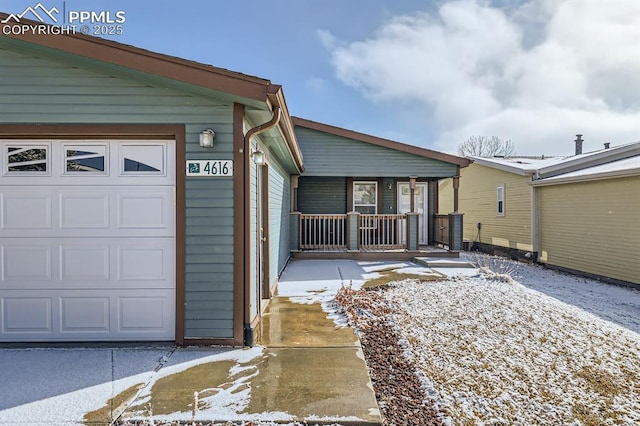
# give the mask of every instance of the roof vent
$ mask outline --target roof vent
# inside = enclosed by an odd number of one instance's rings
[[[582,154],[582,149],[583,143],[582,134],[576,134],[575,145],[575,155],[579,155]]]
[[[610,142],[606,142],[605,144],[604,142],[604,149],[610,149]]]

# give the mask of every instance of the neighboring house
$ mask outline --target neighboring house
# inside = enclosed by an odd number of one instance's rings
[[[621,282],[640,283],[640,265],[637,260],[640,255],[640,199],[637,195],[640,181],[640,141],[565,158],[532,159],[528,158],[473,158],[473,164],[461,171],[460,210],[464,212],[464,238],[480,249],[514,257],[524,257],[554,267]],[[440,203],[442,210],[452,204],[448,190],[451,185],[450,180],[441,182]]]
[[[178,344],[250,345],[261,314],[293,250],[297,254],[301,222],[291,222],[298,198],[304,207],[345,195],[348,187],[344,186],[333,195],[321,192],[334,186],[318,186],[315,196],[303,172],[307,166],[310,178],[339,176],[346,186],[347,177],[383,186],[405,184],[415,175],[416,186],[408,191],[418,200],[421,183],[456,175],[467,160],[342,130],[344,137],[330,135],[346,149],[357,148],[349,162],[335,163],[341,156],[330,143],[315,139],[315,134],[331,134],[336,128],[296,119],[296,128],[288,112],[282,88],[266,80],[85,35],[0,34],[0,293],[0,342],[71,341],[174,341]],[[334,212],[346,214],[347,208],[365,213],[357,219],[363,221],[384,197],[370,193],[371,185],[355,186],[354,204]],[[405,245],[418,244],[418,213],[407,216]],[[425,211],[435,211],[434,193],[425,192]],[[390,173],[384,169],[398,166],[396,155],[414,164]],[[383,227],[372,219],[367,226],[371,239]],[[385,199],[390,213],[407,210]],[[390,160],[370,158],[369,147]],[[387,143],[387,149],[361,139]],[[395,197],[395,187],[384,195]],[[321,126],[314,132],[306,127]]]

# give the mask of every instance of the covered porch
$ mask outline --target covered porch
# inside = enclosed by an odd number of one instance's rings
[[[438,183],[441,179],[454,178],[454,200],[458,197],[458,179],[460,168],[468,165],[469,161],[463,158],[298,118],[293,118],[296,134],[305,162],[305,169],[301,175],[291,177],[292,196],[290,215],[290,250],[293,257],[317,258],[322,257],[364,259],[404,259],[423,256],[457,256],[462,247],[462,214],[456,211],[441,213],[438,206]]]

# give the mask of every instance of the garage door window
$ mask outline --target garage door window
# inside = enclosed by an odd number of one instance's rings
[[[164,174],[165,154],[165,145],[152,145],[121,145],[122,171],[126,174]]]
[[[107,147],[105,146],[93,146],[65,145],[65,156],[66,172],[70,174],[78,173],[83,174],[91,173],[94,174],[105,174],[106,167],[105,162]]]
[[[49,146],[26,146],[8,145],[5,152],[6,158],[7,170],[9,173],[16,172],[39,172],[46,173],[48,170],[48,158]]]

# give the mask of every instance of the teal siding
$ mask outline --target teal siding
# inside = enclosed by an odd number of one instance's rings
[[[456,165],[399,151],[314,130],[300,127],[296,127],[295,131],[305,163],[304,176],[380,177],[410,176],[431,177],[445,177],[454,176],[456,172]]]
[[[275,281],[286,265],[290,252],[289,245],[289,241],[291,193],[291,182],[290,175],[275,161],[271,161],[269,166],[269,234],[270,273],[269,282],[271,284]]]
[[[381,214],[392,214],[396,213],[396,201],[397,184],[395,179],[391,178],[385,178],[383,181],[382,193],[383,199],[383,211],[379,212]],[[391,185],[391,189],[387,189],[389,185]]]
[[[347,197],[346,178],[338,177],[316,177],[302,176],[299,178],[298,199],[298,211],[307,214],[342,214],[346,213],[347,207]]]
[[[182,124],[186,125],[186,159],[232,159],[232,105],[210,99],[155,86],[149,83],[81,69],[52,59],[21,54],[0,48],[0,123],[78,123],[107,124],[111,123]],[[233,178],[202,179],[189,177],[186,181],[186,337],[203,338],[233,338]],[[215,147],[206,151],[198,146],[198,133],[209,126],[217,132]]]

